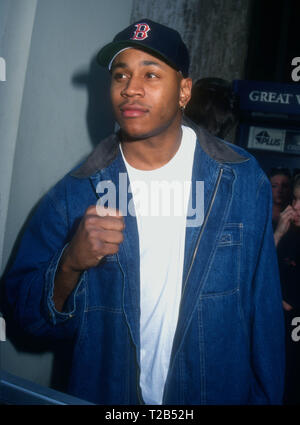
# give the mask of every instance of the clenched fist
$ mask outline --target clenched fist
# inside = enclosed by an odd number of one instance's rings
[[[120,243],[123,241],[124,219],[119,211],[102,207],[90,206],[86,211],[81,221],[75,234],[66,250],[64,257],[64,268],[67,267],[75,271],[82,271],[97,265],[104,256],[114,254],[118,252]]]
[[[53,297],[56,309],[62,311],[65,303],[70,294],[77,284],[82,272],[92,267],[97,266],[99,262],[104,256],[114,254],[118,252],[120,243],[123,241],[124,219],[119,211],[96,206],[90,206],[86,211],[71,241],[65,250],[62,257],[56,274]]]

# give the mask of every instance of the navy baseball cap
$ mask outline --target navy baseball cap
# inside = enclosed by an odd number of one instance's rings
[[[141,19],[128,27],[116,35],[111,43],[104,46],[97,55],[97,59],[99,64],[110,69],[113,59],[123,50],[130,47],[141,49],[144,51],[157,57],[178,71],[181,71],[184,78],[188,77],[189,69],[189,52],[179,33],[175,30],[164,25],[160,24],[148,19]]]

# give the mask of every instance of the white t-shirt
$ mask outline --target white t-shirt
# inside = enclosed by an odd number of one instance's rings
[[[187,206],[189,197],[196,137],[194,131],[188,127],[182,126],[183,133],[180,147],[172,159],[161,168],[148,171],[136,169],[129,165],[122,154],[126,165],[131,187],[136,215],[139,236],[140,258],[140,292],[141,314],[140,320],[141,364],[140,382],[143,398],[146,404],[161,404],[166,377],[168,372],[170,356],[177,323],[181,295],[185,240]]]

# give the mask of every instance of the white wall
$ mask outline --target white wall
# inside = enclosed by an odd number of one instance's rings
[[[2,261],[2,253],[5,234],[5,227],[8,209],[10,188],[13,171],[13,167],[18,131],[18,127],[21,111],[22,100],[31,40],[32,31],[36,8],[37,0],[27,0],[26,3],[19,0],[1,0],[0,5],[0,55],[5,60],[6,66],[6,81],[0,83],[0,268]]]
[[[0,82],[0,259],[2,263],[1,272],[5,268],[11,255],[16,239],[32,209],[47,190],[91,151],[96,142],[113,130],[114,124],[107,103],[108,74],[92,61],[97,51],[118,32],[129,24],[132,0],[0,0],[0,57],[4,57],[7,63],[6,82]],[[7,371],[43,385],[49,385],[53,358],[50,352],[35,353],[19,351],[11,341],[0,342],[0,366]]]

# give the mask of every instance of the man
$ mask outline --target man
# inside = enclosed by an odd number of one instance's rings
[[[267,179],[253,158],[243,150],[216,139],[195,126],[182,125],[182,112],[190,97],[192,81],[188,77],[188,52],[178,32],[145,18],[128,27],[98,53],[99,62],[111,70],[111,100],[121,131],[101,142],[86,162],[59,182],[46,196],[26,232],[14,265],[7,278],[8,299],[24,329],[36,335],[68,339],[74,345],[69,393],[99,404],[218,404],[281,403],[283,382],[284,347],[280,289],[271,222],[271,190]],[[159,198],[159,187],[171,189],[177,196],[165,198]]]

